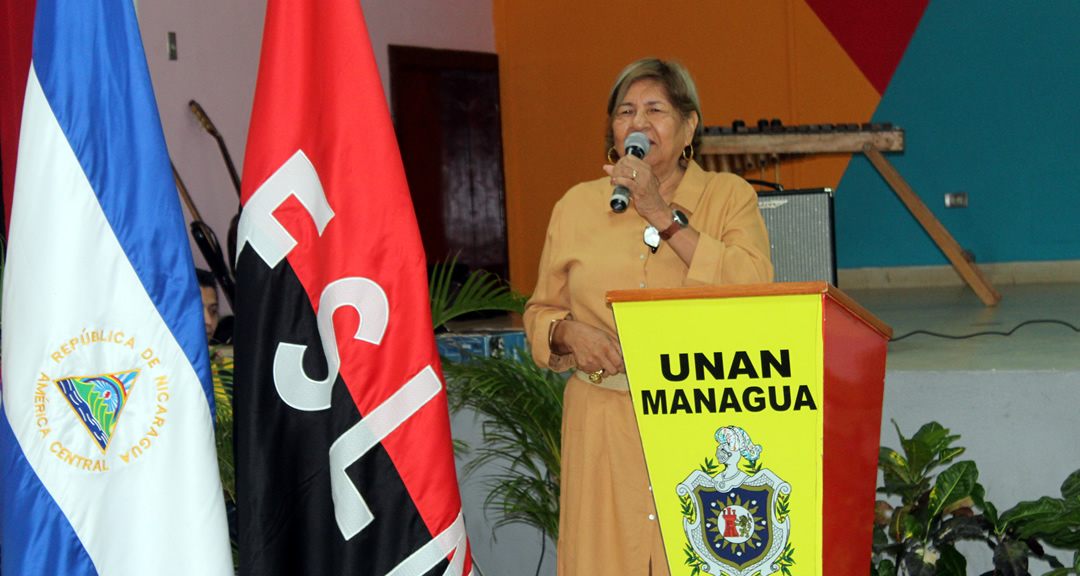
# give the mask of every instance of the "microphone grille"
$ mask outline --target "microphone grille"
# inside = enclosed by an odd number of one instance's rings
[[[650,143],[648,137],[638,131],[627,136],[624,142],[624,148],[628,151],[633,147],[637,147],[644,151],[643,156],[648,154],[650,147]]]

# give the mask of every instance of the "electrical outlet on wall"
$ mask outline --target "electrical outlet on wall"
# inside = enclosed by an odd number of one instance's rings
[[[966,192],[953,192],[951,193],[946,193],[944,197],[945,207],[948,208],[964,208],[968,207],[968,196]]]

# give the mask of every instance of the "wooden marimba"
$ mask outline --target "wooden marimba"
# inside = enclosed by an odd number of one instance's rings
[[[771,121],[762,120],[755,126],[747,126],[738,120],[730,127],[707,127],[701,143],[700,162],[706,170],[731,172],[746,176],[748,170],[760,170],[763,178],[766,166],[774,166],[779,182],[779,163],[787,159],[813,154],[862,153],[866,156],[967,283],[987,307],[996,305],[1002,298],[966,253],[882,153],[887,152],[900,152],[904,150],[904,131],[887,123],[850,124],[852,123],[788,126],[775,119]]]
[[[777,119],[770,121],[760,120],[757,126],[747,126],[738,120],[731,126],[705,128],[699,153],[702,166],[709,171],[722,171],[745,175],[753,170],[761,170],[764,178],[764,169],[770,166],[776,167],[778,180],[779,162],[811,154],[862,153],[864,145],[869,144],[884,152],[899,152],[904,150],[904,131],[887,123],[874,123],[858,124],[850,123],[785,126]]]

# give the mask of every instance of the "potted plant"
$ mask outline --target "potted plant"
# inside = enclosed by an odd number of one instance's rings
[[[1033,556],[1048,562],[1053,569],[1047,575],[1062,576],[1080,572],[1080,470],[1070,474],[1061,487],[1061,498],[1043,497],[1036,501],[1022,502],[1001,514],[986,497],[985,490],[978,482],[978,470],[974,461],[956,460],[966,449],[952,445],[959,437],[936,422],[925,424],[910,438],[906,438],[894,421],[903,454],[886,447],[880,447],[879,466],[884,472],[884,484],[877,492],[901,498],[899,507],[880,499],[876,505],[873,551],[875,555],[871,570],[872,576],[967,576],[967,560],[954,546],[960,540],[984,541],[993,551],[994,570],[982,575],[1028,576],[1028,559]],[[1053,555],[1046,553],[1044,544],[1073,551],[1071,566],[1065,566]]]

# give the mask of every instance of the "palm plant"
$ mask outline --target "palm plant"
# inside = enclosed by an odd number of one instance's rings
[[[443,358],[443,366],[447,381],[448,400],[451,410],[472,409],[483,418],[482,431],[484,443],[475,450],[475,457],[465,467],[465,473],[472,473],[485,464],[496,464],[499,471],[485,479],[489,492],[484,505],[496,509],[502,514],[494,528],[517,522],[533,526],[555,540],[558,532],[562,397],[566,381],[564,376],[537,366],[526,350],[514,350],[507,354],[484,357],[473,356],[459,363]],[[473,272],[455,291],[451,275],[456,262],[452,260],[434,267],[430,285],[433,325],[437,329],[453,318],[469,312],[495,310],[522,312],[526,298],[506,287],[497,276],[481,270]]]
[[[215,433],[221,482],[226,495],[227,500],[235,502],[235,474],[234,459],[235,455],[233,438],[234,434],[232,397],[234,376],[232,362],[230,358],[219,353],[219,347],[213,347],[210,352],[212,373],[214,382],[214,391],[216,411]]]
[[[216,346],[210,349],[211,367],[213,379],[216,412],[215,433],[220,478],[225,498],[226,512],[229,519],[230,544],[232,551],[234,568],[238,567],[238,545],[236,529],[235,504],[236,500],[234,429],[234,415],[232,406],[234,374],[232,361],[230,357],[220,353],[220,347]]]
[[[506,311],[522,313],[527,297],[508,288],[497,275],[481,270],[474,271],[460,286],[456,286],[453,277],[453,271],[456,267],[456,256],[447,262],[438,264],[434,266],[429,283],[433,327],[437,330],[453,319],[468,313],[484,311]]]
[[[475,457],[464,467],[467,474],[488,463],[497,463],[499,471],[484,479],[489,491],[484,504],[495,508],[502,514],[494,528],[510,523],[520,522],[536,527],[556,541],[558,534],[560,453],[561,439],[562,399],[566,381],[562,375],[537,366],[525,351],[520,351],[520,360],[508,356],[475,358],[459,363],[444,361],[450,407],[455,411],[468,407],[485,417],[482,427],[484,443],[475,450]]]

